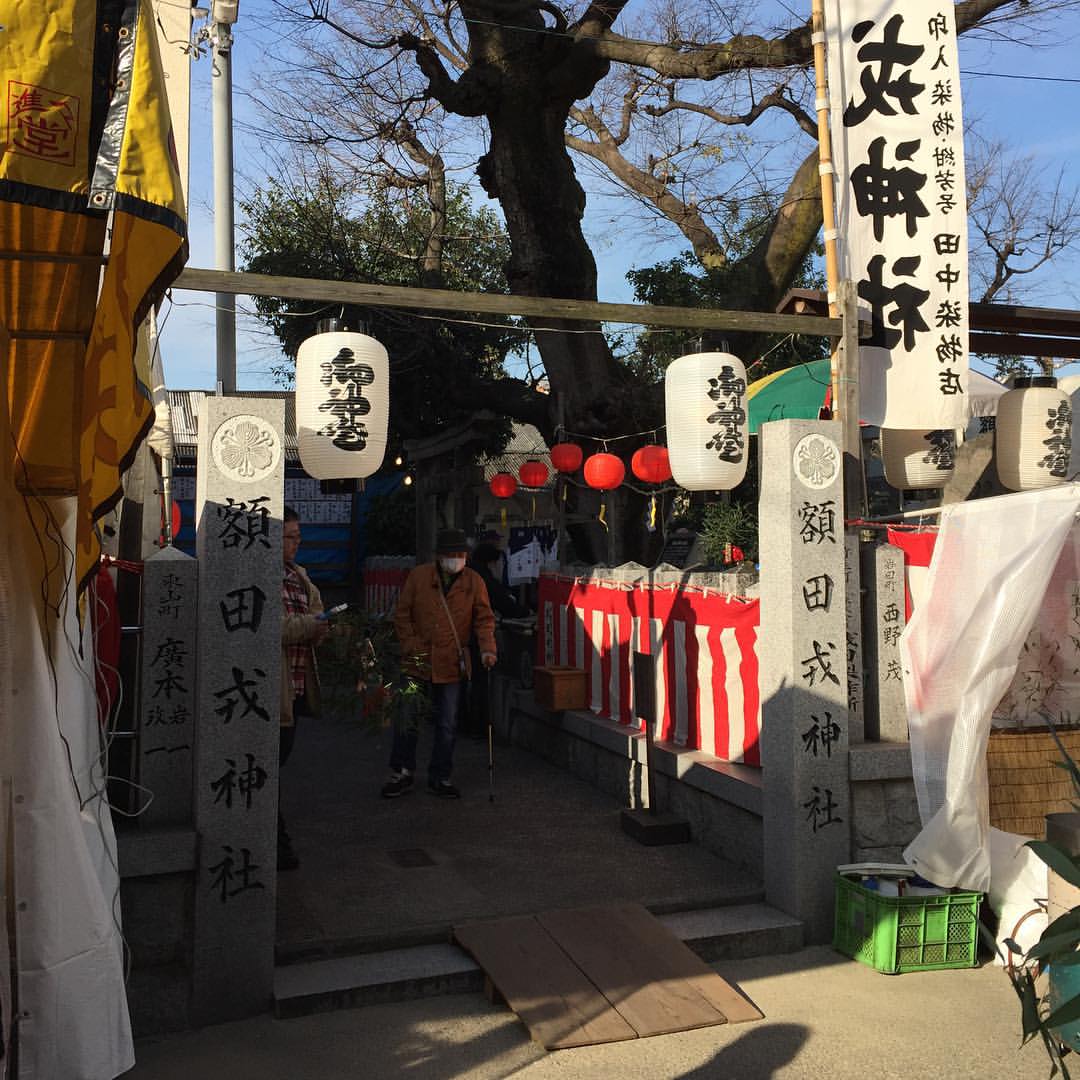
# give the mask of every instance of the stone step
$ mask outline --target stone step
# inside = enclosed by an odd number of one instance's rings
[[[442,994],[481,991],[484,975],[472,959],[456,945],[443,943],[417,946],[280,966],[275,971],[275,1013],[280,1019],[365,1005],[401,1001]],[[677,912],[658,916],[659,921],[707,962],[795,951],[803,946],[803,928],[801,922],[766,905],[757,903]]]

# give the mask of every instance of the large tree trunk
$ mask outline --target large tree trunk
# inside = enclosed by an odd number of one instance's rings
[[[582,228],[586,199],[565,144],[565,132],[570,109],[576,99],[586,96],[606,71],[606,63],[567,60],[571,45],[549,40],[541,49],[531,40],[522,50],[504,28],[495,35],[473,28],[473,43],[488,66],[497,70],[500,90],[486,114],[490,133],[489,150],[479,161],[478,174],[487,194],[501,203],[513,251],[506,269],[512,293],[597,301],[597,269]],[[598,323],[550,319],[533,320],[537,343],[552,389],[550,435],[560,419],[568,432],[602,438],[629,433],[625,425],[642,414],[641,402],[631,405],[632,379],[613,357]],[[620,509],[615,530],[581,555],[595,562],[645,557],[643,530],[637,527],[645,504],[635,492],[619,492]],[[629,441],[613,445],[612,450],[628,455],[635,447]],[[570,508],[589,506],[591,499],[571,497]],[[601,448],[585,444],[586,453]]]
[[[517,13],[520,26],[493,26],[479,8],[470,24],[471,74],[456,85],[484,99],[478,110],[487,118],[490,135],[489,151],[480,159],[478,175],[487,193],[502,205],[512,246],[506,274],[513,293],[595,301],[597,297],[597,268],[582,228],[586,200],[564,141],[569,112],[575,101],[587,97],[609,68],[607,62],[591,56],[568,37],[537,35],[543,24],[539,10]],[[535,321],[538,345],[552,389],[552,427],[559,400],[567,429],[601,436],[625,433],[615,427],[627,411],[620,408],[626,377],[609,350],[598,324],[546,319]],[[470,18],[472,3],[463,2],[462,13]]]
[[[568,106],[546,100],[542,90],[534,96],[526,93],[491,117],[491,141],[488,153],[481,159],[479,174],[486,191],[502,205],[513,252],[506,269],[513,293],[595,301],[597,297],[597,269],[581,225],[586,201],[563,141]],[[532,322],[537,329],[537,344],[554,393],[560,395],[567,428],[600,436],[619,433],[611,427],[620,419],[616,401],[623,378],[597,323],[542,319]]]

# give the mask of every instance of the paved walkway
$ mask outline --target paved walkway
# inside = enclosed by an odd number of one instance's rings
[[[991,968],[884,976],[820,947],[789,955],[719,963],[715,969],[742,988],[766,1014],[756,1023],[714,1027],[627,1042],[544,1053],[511,1011],[490,1005],[480,994],[465,994],[280,1020],[267,1016],[138,1044],[136,1065],[128,1080],[190,1080],[201,1077],[241,1080],[447,1080],[669,1080],[914,1080],[997,1080],[1044,1080],[1050,1072],[1039,1043],[1020,1049],[1018,1002],[1002,971]]]
[[[1038,1043],[1019,1050],[1019,1005],[1003,973],[992,967],[887,977],[822,947],[793,954],[722,962],[714,968],[744,990],[766,1014],[763,1021],[545,1054],[514,1015],[475,992],[277,1020],[270,1015],[138,1043],[131,1080],[190,1080],[194,1077],[227,1077],[231,1080],[361,1080],[376,1078],[499,1080],[616,1080],[818,1078],[833,1080],[910,1080],[914,1077],[1045,1079],[1049,1071]],[[497,746],[495,801],[489,801],[486,743],[460,742],[455,779],[465,792],[461,802],[443,802],[420,789],[399,800],[382,800],[378,793],[386,772],[388,737],[342,721],[305,722],[283,777],[283,803],[301,860],[301,869],[279,876],[279,953],[290,959],[446,939],[447,927],[461,920],[618,899],[637,900],[660,910],[703,907],[759,895],[757,881],[694,845],[643,848],[620,832],[618,802],[523,751]]]
[[[423,770],[430,744],[426,730],[420,744],[421,774],[414,792],[394,800],[381,799],[378,793],[388,774],[389,732],[370,733],[351,721],[303,720],[292,757],[282,772],[282,805],[301,863],[300,869],[278,875],[278,954],[283,961],[356,950],[447,940],[447,929],[457,922],[607,901],[635,900],[658,912],[710,907],[761,898],[761,885],[753,876],[693,844],[644,848],[621,832],[618,801],[521,749],[496,745],[494,801],[490,799],[487,742],[458,740],[454,777],[464,794],[460,801],[441,800],[427,793]]]

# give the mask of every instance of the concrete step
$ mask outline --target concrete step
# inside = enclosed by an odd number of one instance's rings
[[[275,1015],[282,1018],[451,993],[472,992],[483,988],[483,972],[465,952],[454,944],[430,944],[280,966],[275,971]],[[803,946],[803,928],[801,922],[761,903],[676,912],[657,916],[660,922],[707,962],[796,951]]]

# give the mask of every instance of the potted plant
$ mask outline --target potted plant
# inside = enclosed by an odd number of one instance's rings
[[[1036,944],[1025,953],[1012,939],[1005,940],[1013,960],[1005,966],[1021,1002],[1023,1043],[1040,1036],[1051,1062],[1051,1078],[1059,1074],[1066,1080],[1070,1075],[1065,1058],[1075,1050],[1080,1050],[1080,905],[1075,905],[1051,920]],[[1054,763],[1070,775],[1075,799],[1072,812],[1047,815],[1047,840],[1031,840],[1027,844],[1049,868],[1051,896],[1080,889],[1080,769],[1060,741],[1051,723],[1050,731],[1062,760]]]

